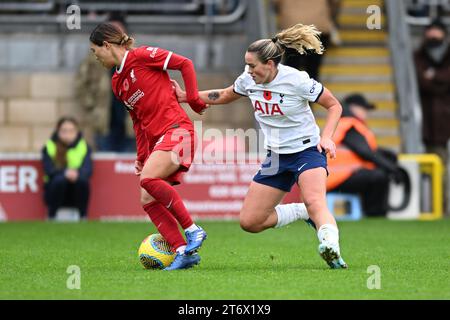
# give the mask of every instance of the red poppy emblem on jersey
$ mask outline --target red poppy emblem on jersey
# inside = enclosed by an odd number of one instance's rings
[[[125,79],[123,83],[123,89],[124,91],[128,91],[129,89],[129,83],[127,79]]]
[[[266,100],[270,100],[272,99],[272,95],[270,91],[264,91],[263,95]]]

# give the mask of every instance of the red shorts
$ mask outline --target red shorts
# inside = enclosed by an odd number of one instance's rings
[[[182,175],[189,170],[195,156],[196,138],[197,138],[194,130],[180,127],[179,128],[169,129],[155,144],[153,150],[151,150],[150,154],[157,150],[168,151],[173,151],[178,157],[174,160],[179,162],[180,166],[178,170],[168,177],[165,180],[175,185],[180,183]]]

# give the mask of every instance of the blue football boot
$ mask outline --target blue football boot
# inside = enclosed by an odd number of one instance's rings
[[[313,222],[311,218],[307,219],[309,220],[304,220],[305,222],[306,223],[310,226],[315,230],[316,230],[316,226],[314,222]]]
[[[184,254],[177,253],[173,262],[169,266],[162,270],[170,271],[174,270],[187,269],[199,264],[200,260],[200,256],[197,254],[188,255]]]
[[[187,244],[185,251],[185,254],[189,255],[194,253],[199,250],[203,242],[207,237],[206,233],[199,225],[197,230],[191,232],[187,231],[185,232]]]

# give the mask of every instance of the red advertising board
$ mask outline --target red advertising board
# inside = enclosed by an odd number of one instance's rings
[[[197,218],[233,219],[238,217],[248,187],[259,167],[258,163],[252,163],[242,164],[235,162],[231,164],[193,164],[189,172],[184,175],[182,184],[176,187],[183,199],[189,212]],[[139,178],[134,175],[134,155],[106,155],[96,154],[94,158],[93,176],[91,180],[91,190],[88,214],[89,219],[110,220],[133,219],[148,219],[141,207],[139,200],[140,195]],[[43,171],[38,155],[27,156],[19,155],[0,156],[0,221],[25,220],[40,220],[46,218],[46,209],[43,199]],[[294,190],[286,197],[284,202],[296,202],[298,198],[298,191]]]
[[[0,159],[0,221],[9,220],[35,220],[45,218],[46,207],[42,199],[42,167],[39,161],[29,157],[21,157],[16,159],[12,158]]]

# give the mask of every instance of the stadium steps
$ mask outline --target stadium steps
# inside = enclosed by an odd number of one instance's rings
[[[342,8],[344,9],[349,8],[353,8],[362,9],[365,11],[368,6],[371,5],[376,5],[380,7],[382,7],[384,2],[384,0],[372,0],[368,1],[358,0],[343,0],[342,3]]]
[[[384,45],[387,41],[388,36],[386,32],[382,30],[344,30],[340,32],[340,37],[344,44],[348,45],[351,44],[358,46],[371,45]]]
[[[320,72],[321,81],[329,88],[338,99],[342,100],[346,95],[357,92],[362,93],[367,99],[376,104],[377,109],[370,113],[368,123],[371,129],[375,132],[379,145],[395,151],[400,151],[401,141],[399,134],[399,123],[397,115],[397,103],[395,97],[395,86],[388,43],[388,37],[385,26],[386,22],[386,16],[383,12],[383,0],[342,0],[341,12],[338,18],[341,45],[329,48],[326,53]],[[382,12],[381,25],[381,30],[371,30],[367,28],[366,23],[368,17],[367,8],[372,5],[380,6]],[[323,127],[327,110],[314,103],[312,107],[318,121],[319,126]]]
[[[352,26],[357,28],[361,25],[365,25],[367,20],[367,16],[358,14],[353,14],[356,12],[347,12],[347,13],[340,15],[338,21],[339,25],[344,25],[348,27],[352,27]],[[385,24],[385,18],[383,15],[380,20],[383,25]]]

